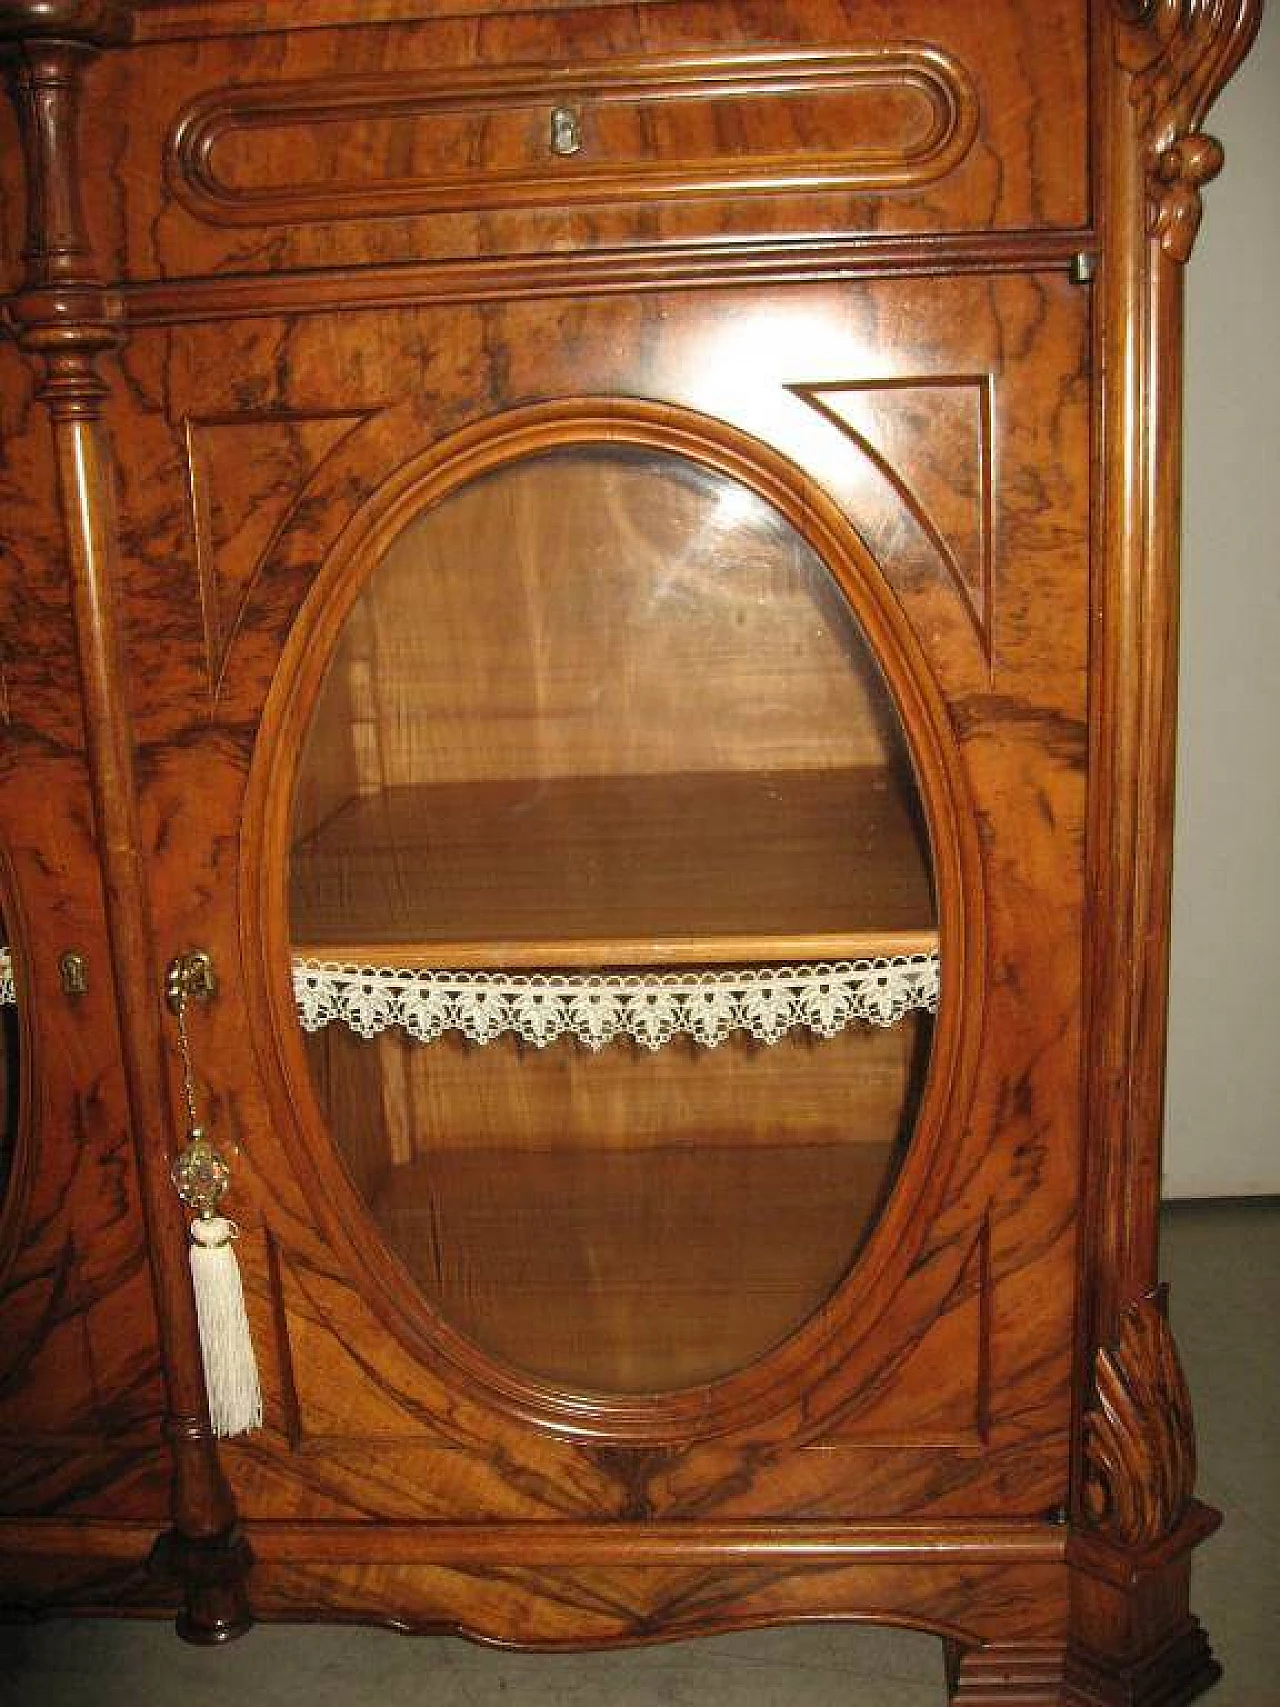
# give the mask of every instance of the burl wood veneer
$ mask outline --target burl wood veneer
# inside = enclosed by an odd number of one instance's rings
[[[1187,1596],[1190,1553],[1217,1520],[1194,1496],[1193,1420],[1158,1281],[1157,1224],[1174,717],[1182,276],[1220,150],[1201,126],[1256,33],[1261,0],[686,0],[0,0],[3,349],[0,353],[0,902],[17,985],[6,1075],[18,1092],[0,1220],[0,1600],[12,1611],[174,1611],[184,1636],[217,1643],[262,1618],[354,1617],[538,1647],[605,1645],[826,1616],[908,1623],[944,1637],[956,1702],[1173,1707],[1218,1676]],[[291,957],[521,975],[659,976],[939,950],[937,1018],[701,1046],[408,1040],[299,1029]],[[165,967],[195,946],[211,954],[219,989],[191,1015],[200,1097],[224,1154],[266,1410],[261,1431],[219,1442],[211,1434],[181,1207],[168,1176],[183,1110]]]

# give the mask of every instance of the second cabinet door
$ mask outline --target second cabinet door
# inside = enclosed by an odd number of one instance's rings
[[[152,873],[166,949],[207,947],[223,977],[195,1038],[211,1114],[233,1155],[233,1197],[269,1424],[239,1469],[246,1514],[260,1520],[322,1510],[333,1497],[390,1516],[770,1515],[804,1506],[816,1516],[890,1515],[895,1508],[1040,1512],[1066,1488],[1078,1107],[1088,556],[1087,295],[1056,274],[395,309],[136,331],[128,419],[150,477],[123,472],[122,510],[140,543],[187,517],[176,548],[202,598],[160,603],[142,554],[129,586]]]

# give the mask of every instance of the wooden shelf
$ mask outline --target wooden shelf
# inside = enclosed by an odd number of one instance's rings
[[[884,1141],[740,1146],[713,1142],[685,1149],[448,1150],[390,1171],[372,1213],[444,1320],[500,1360],[569,1387],[638,1393],[690,1386],[720,1377],[755,1360],[824,1306],[847,1271],[885,1193],[896,1151]]]
[[[676,1388],[718,1378],[753,1361],[823,1305],[845,1274],[882,1201],[912,1131],[928,1060],[929,1028],[915,1016],[897,1028],[849,1030],[821,1043],[800,1036],[766,1049],[739,1035],[715,1050],[530,1051],[508,1037],[480,1051],[453,1036],[426,1050],[391,1032],[366,1041],[340,1025],[306,1038],[307,1056],[328,1124],[362,1201],[427,1298],[450,1324],[500,1360],[569,1386],[628,1392]]]
[[[450,968],[723,964],[836,959],[931,951],[937,936],[923,829],[911,817],[899,779],[882,769],[537,779],[392,789],[350,800],[293,848],[291,911],[294,952],[319,959]]]

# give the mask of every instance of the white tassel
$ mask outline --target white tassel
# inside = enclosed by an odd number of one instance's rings
[[[190,1259],[211,1423],[215,1436],[227,1438],[262,1426],[262,1398],[239,1269],[232,1242],[240,1231],[233,1221],[211,1214],[192,1221]]]

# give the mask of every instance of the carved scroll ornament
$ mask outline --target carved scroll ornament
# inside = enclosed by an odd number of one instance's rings
[[[1095,1370],[1096,1404],[1085,1418],[1085,1511],[1090,1522],[1108,1538],[1129,1549],[1153,1546],[1174,1530],[1192,1502],[1196,1468],[1195,1442],[1190,1398],[1167,1316],[1167,1287],[1162,1286],[1128,1307],[1115,1344],[1098,1351]]]
[[[1132,97],[1147,165],[1149,200],[1149,230],[1172,260],[1185,263],[1192,250],[1202,214],[1201,191],[1221,170],[1224,155],[1220,144],[1201,129],[1212,104],[1248,52],[1260,24],[1263,0],[1112,0],[1122,24],[1121,56],[1133,74]]]

